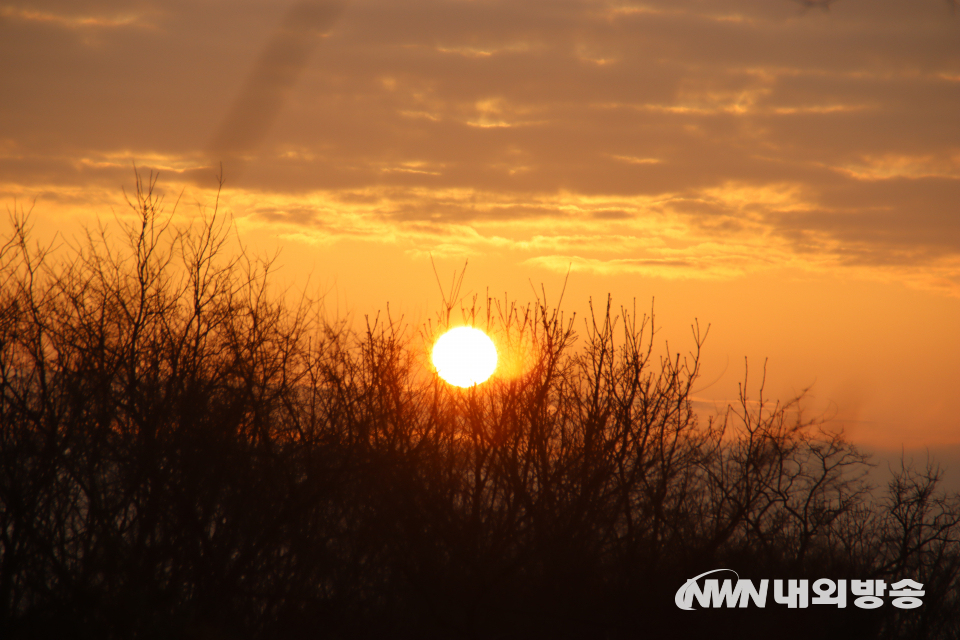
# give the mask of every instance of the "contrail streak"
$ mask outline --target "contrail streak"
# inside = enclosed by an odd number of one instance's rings
[[[217,159],[237,160],[256,151],[303,71],[311,54],[316,48],[324,34],[330,29],[346,5],[348,0],[300,0],[288,11],[279,28],[267,44],[229,112],[209,146],[210,153]]]

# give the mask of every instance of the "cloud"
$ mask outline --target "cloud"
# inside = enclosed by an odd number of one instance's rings
[[[0,6],[0,18],[42,25],[50,25],[73,30],[103,28],[116,28],[133,26],[140,27],[150,26],[144,20],[143,16],[135,12],[116,13],[105,15],[97,15],[88,13],[80,14],[71,14],[59,12],[39,10],[15,5]]]
[[[955,20],[941,1],[836,3],[827,11],[805,11],[797,2],[593,1],[534,2],[418,0],[402,3],[374,0],[347,6],[322,0],[164,1],[50,1],[4,5],[0,39],[5,100],[0,121],[0,166],[8,194],[42,193],[51,202],[78,202],[89,187],[91,202],[102,202],[102,192],[128,182],[131,161],[160,172],[173,191],[186,186],[202,200],[221,159],[237,214],[294,241],[333,243],[341,239],[400,243],[410,255],[500,253],[517,264],[553,269],[565,261],[598,273],[658,273],[663,277],[729,278],[777,264],[816,270],[833,268],[948,290],[958,280],[960,167],[960,123],[955,116],[960,59]],[[88,16],[103,17],[96,47],[65,36],[64,30],[95,29]]]

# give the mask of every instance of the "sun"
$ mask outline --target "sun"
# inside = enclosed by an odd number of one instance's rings
[[[441,336],[435,344],[432,353],[432,361],[440,377],[449,384],[461,387],[469,387],[486,381],[496,369],[498,357],[493,341],[481,330],[466,325],[452,329]]]

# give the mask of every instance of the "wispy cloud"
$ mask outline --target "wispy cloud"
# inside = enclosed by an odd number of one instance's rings
[[[135,26],[140,27],[150,26],[139,13],[123,13],[107,15],[97,15],[84,13],[78,14],[71,14],[39,10],[13,5],[0,6],[0,18],[30,23],[45,24],[71,29],[108,28],[115,28]]]
[[[960,122],[955,117],[960,61],[954,23],[940,3],[836,4],[829,12],[805,11],[797,3],[730,0],[715,6],[692,1],[527,3],[430,1],[353,3],[337,15],[335,3],[300,0],[279,6],[258,0],[224,10],[222,1],[149,0],[125,14],[118,3],[50,1],[36,6],[4,5],[0,52],[24,63],[4,70],[8,98],[0,128],[0,165],[7,193],[79,194],[80,184],[96,192],[125,183],[131,160],[202,196],[223,159],[232,206],[245,222],[297,242],[395,242],[414,258],[430,253],[501,256],[514,264],[554,269],[565,260],[593,273],[655,273],[668,278],[731,278],[780,264],[816,272],[828,267],[945,290],[959,280]],[[146,24],[146,16],[162,16],[163,27],[142,38],[112,38],[109,53],[76,47],[50,30],[25,30],[40,21],[80,30]],[[290,16],[309,9],[317,20],[292,24]],[[136,59],[153,63],[148,76],[138,76]]]

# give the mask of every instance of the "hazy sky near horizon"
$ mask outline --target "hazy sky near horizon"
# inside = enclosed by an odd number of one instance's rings
[[[0,0],[0,198],[8,208],[35,200],[35,218],[45,230],[65,229],[122,207],[121,187],[132,186],[132,164],[158,172],[169,203],[183,190],[183,214],[212,199],[217,162],[223,161],[226,185],[222,200],[247,242],[281,249],[288,272],[313,274],[356,313],[373,313],[387,302],[414,317],[427,316],[438,298],[429,255],[448,273],[469,258],[467,289],[531,297],[529,281],[557,292],[570,269],[566,301],[581,312],[588,297],[656,305],[664,338],[687,347],[692,318],[712,325],[705,355],[703,403],[731,400],[749,356],[752,377],[769,356],[770,396],[783,398],[812,385],[810,407],[844,425],[853,438],[886,447],[960,444],[960,11],[946,0],[713,0],[509,0],[353,0]]]

